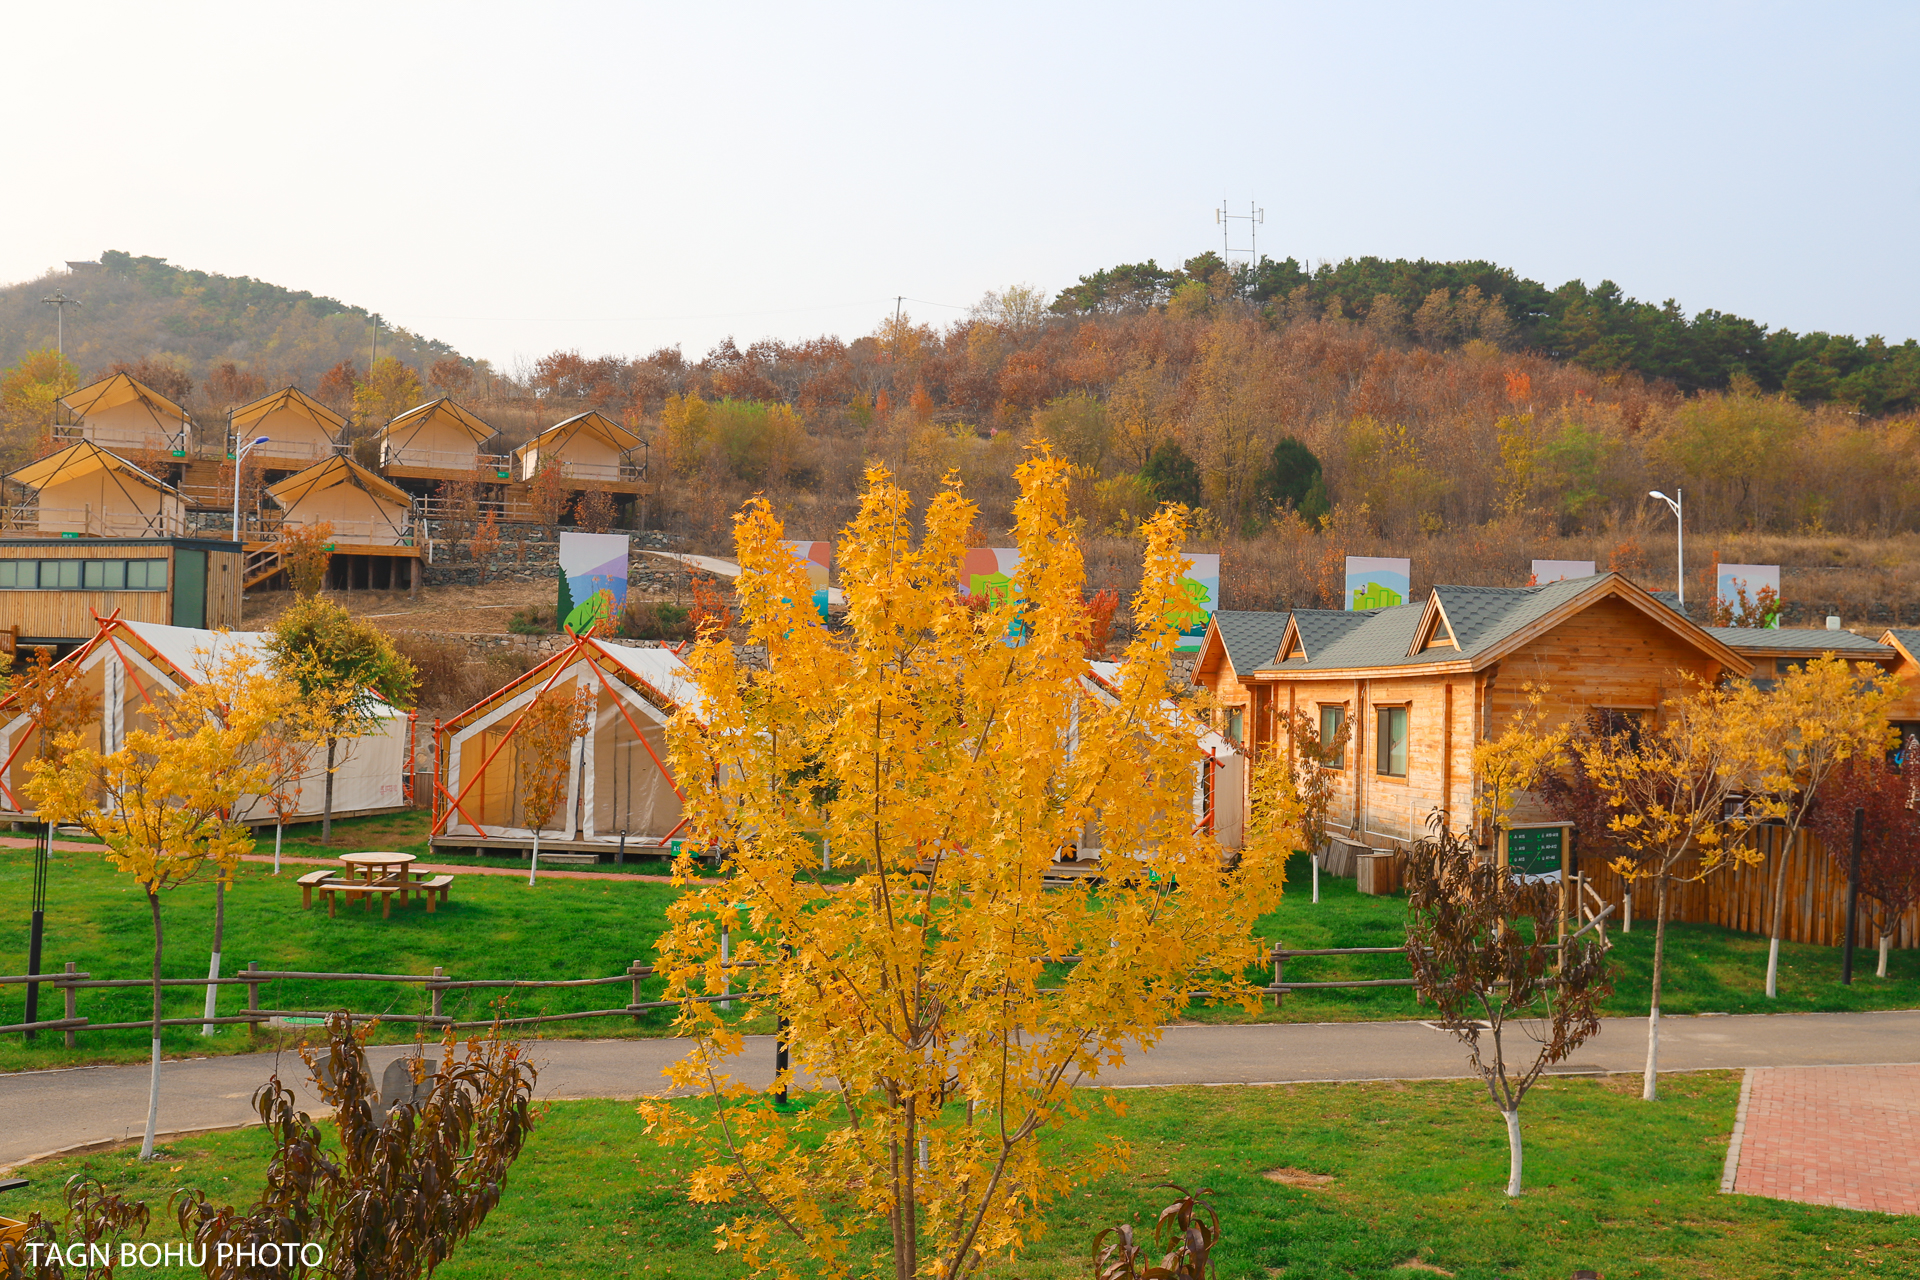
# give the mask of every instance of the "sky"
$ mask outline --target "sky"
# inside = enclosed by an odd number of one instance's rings
[[[1259,251],[1313,261],[1363,255],[1493,260],[1546,284],[1611,279],[1634,297],[1737,313],[1775,327],[1914,338],[1920,274],[1911,61],[1920,49],[1920,6],[1893,4],[971,4],[966,6],[542,3],[125,4],[11,6],[0,106],[21,140],[0,212],[0,282],[113,248],[336,297],[509,370],[554,349],[633,356],[676,344],[694,359],[719,341],[866,334],[898,304],[920,321],[951,323],[987,291],[1023,282],[1053,292],[1100,267],[1150,258],[1169,266],[1222,241],[1213,210],[1263,208]]]

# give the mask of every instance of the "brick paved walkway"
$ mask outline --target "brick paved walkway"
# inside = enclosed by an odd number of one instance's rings
[[[1732,1188],[1735,1193],[1896,1214],[1920,1215],[1920,1065],[1751,1069],[1747,1087],[1737,1168]]]

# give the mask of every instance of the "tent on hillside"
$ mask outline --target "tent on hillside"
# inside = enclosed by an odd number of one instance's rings
[[[82,731],[91,746],[113,751],[124,744],[127,730],[147,725],[146,707],[155,699],[176,693],[200,680],[234,645],[255,654],[264,665],[267,634],[209,631],[113,618],[102,620],[95,635],[58,664],[78,670],[79,687],[90,701],[92,720]],[[373,731],[352,740],[334,774],[333,816],[337,818],[396,810],[410,804],[413,714],[379,701]],[[0,699],[0,820],[21,817],[32,808],[21,792],[30,775],[26,764],[40,751],[39,731],[22,709],[16,694]],[[319,751],[301,781],[289,821],[319,818],[324,804],[325,754]],[[243,822],[266,823],[275,820],[271,804],[254,798],[238,813]]]
[[[674,651],[613,643],[586,636],[458,716],[435,726],[434,844],[529,847],[533,838],[519,795],[520,745],[516,733],[522,714],[543,691],[568,695],[583,687],[593,692],[590,732],[573,744],[565,805],[541,834],[541,848],[588,850],[663,847],[683,826],[682,797],[667,760],[665,724],[677,711],[698,706],[698,693]]]
[[[5,480],[35,492],[37,505],[15,509],[0,506],[0,530],[11,532],[16,528],[44,536],[63,534],[117,537],[163,537],[184,535],[185,501],[178,490],[126,459],[85,439],[6,475]]]

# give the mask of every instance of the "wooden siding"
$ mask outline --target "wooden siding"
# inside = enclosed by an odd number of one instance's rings
[[[221,546],[189,548],[207,552],[205,617],[177,624],[172,616],[176,549],[170,542],[144,543],[79,539],[62,539],[0,545],[0,559],[19,561],[63,559],[164,559],[168,561],[168,588],[157,591],[53,590],[0,590],[0,623],[18,626],[20,636],[41,639],[85,639],[97,631],[94,617],[107,617],[117,609],[128,620],[174,625],[204,625],[207,629],[236,628],[241,624],[240,577],[240,549]]]

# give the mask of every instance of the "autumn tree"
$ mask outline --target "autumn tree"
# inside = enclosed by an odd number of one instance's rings
[[[361,379],[360,372],[350,359],[343,359],[329,369],[322,377],[316,389],[316,398],[337,412],[349,414],[354,408],[355,389]]]
[[[1408,919],[1406,950],[1419,998],[1437,1005],[1441,1024],[1468,1045],[1470,1058],[1505,1121],[1510,1151],[1508,1197],[1521,1195],[1524,1163],[1519,1111],[1526,1094],[1550,1065],[1563,1061],[1600,1029],[1596,1003],[1612,991],[1603,942],[1577,934],[1555,944],[1559,907],[1553,885],[1518,879],[1505,867],[1481,857],[1472,842],[1435,821],[1433,834],[1413,845],[1407,861]],[[1509,1042],[1521,1035],[1537,1045],[1529,1063],[1523,1055],[1509,1062]]]
[[[590,726],[594,698],[591,687],[583,684],[572,690],[544,689],[517,721],[513,731],[515,742],[515,768],[520,806],[533,835],[528,885],[536,884],[540,835],[564,806],[573,772],[573,749]]]
[[[527,485],[527,496],[535,522],[550,527],[558,525],[567,510],[571,494],[571,481],[567,475],[564,463],[544,454],[539,458],[534,474]]]
[[[1581,766],[1606,810],[1617,853],[1612,868],[1630,884],[1650,878],[1655,888],[1656,920],[1643,1099],[1656,1099],[1660,1009],[1670,890],[1675,881],[1703,879],[1726,865],[1758,863],[1759,851],[1737,838],[1760,819],[1755,807],[1729,805],[1736,796],[1780,791],[1769,725],[1750,701],[1728,687],[1696,684],[1664,705],[1661,724],[1631,732],[1625,728],[1576,744]],[[1689,871],[1681,865],[1690,857],[1698,859]]]
[[[444,396],[460,396],[473,381],[473,367],[467,362],[457,358],[449,357],[436,360],[428,371],[428,379],[432,386]]]
[[[297,692],[239,656],[218,663],[205,680],[146,708],[153,727],[129,727],[118,750],[103,751],[75,732],[60,736],[57,757],[32,762],[31,794],[44,821],[76,824],[103,843],[108,861],[135,880],[147,897],[153,936],[150,1094],[141,1159],[152,1159],[158,1117],[162,1036],[162,893],[206,874],[228,884],[242,855],[253,847],[252,831],[232,816],[244,797],[265,785],[264,771],[251,762],[251,750]]]
[[[274,545],[287,574],[289,584],[298,598],[316,597],[325,584],[333,550],[333,529],[329,521],[283,526]]]
[[[1520,795],[1533,790],[1562,760],[1571,735],[1569,728],[1547,729],[1545,701],[1551,687],[1528,682],[1522,685],[1523,703],[1515,709],[1503,731],[1476,744],[1471,755],[1476,788],[1477,820],[1487,824],[1490,840],[1505,826]]]
[[[1912,763],[1896,770],[1881,755],[1862,752],[1835,769],[1822,780],[1808,826],[1819,838],[1828,857],[1846,876],[1851,874],[1852,834],[1856,810],[1863,810],[1859,891],[1867,900],[1879,943],[1878,977],[1887,978],[1890,946],[1903,915],[1920,899],[1920,810],[1913,805]]]
[[[41,440],[50,443],[57,402],[78,387],[78,371],[74,364],[52,349],[29,350],[17,364],[0,376],[0,472],[9,471],[32,456]]]
[[[489,510],[486,518],[475,529],[469,545],[476,566],[478,585],[484,585],[491,556],[496,552],[501,544],[501,537],[496,510]]]
[[[605,488],[597,485],[589,485],[578,505],[577,520],[583,530],[589,533],[605,533],[612,528],[617,513],[612,497]]]
[[[412,664],[395,648],[390,637],[374,625],[351,616],[344,608],[320,596],[300,598],[275,621],[267,647],[277,672],[297,684],[317,734],[325,741],[325,775],[321,843],[330,841],[335,775],[351,756],[357,739],[377,727],[381,706],[410,706],[417,676]]]
[[[353,414],[359,434],[369,436],[376,434],[393,418],[422,402],[422,391],[418,376],[413,369],[392,356],[384,356],[372,365],[366,376],[355,383],[353,394]]]
[[[1066,462],[1040,455],[1018,469],[1019,595],[978,614],[953,590],[977,512],[954,484],[932,498],[916,545],[910,496],[877,466],[839,551],[847,629],[830,633],[811,607],[805,576],[767,502],[753,501],[736,520],[740,607],[749,645],[766,646],[766,669],[744,667],[726,635],[709,630],[691,655],[703,711],[669,727],[691,845],[728,850],[736,874],[724,885],[690,887],[674,904],[659,949],[670,998],[721,991],[724,978],[782,1017],[794,1064],[774,1085],[798,1096],[794,1112],[755,1105],[724,1069],[742,1040],[706,1002],[683,1005],[678,1027],[698,1042],[674,1074],[716,1100],[711,1114],[649,1103],[651,1128],[704,1154],[689,1191],[697,1202],[759,1201],[769,1214],[741,1213],[722,1228],[722,1242],[753,1275],[847,1275],[861,1234],[884,1223],[892,1254],[877,1267],[895,1277],[972,1275],[1038,1233],[1046,1207],[1123,1154],[1116,1143],[1084,1156],[1039,1146],[1040,1136],[1080,1110],[1080,1089],[1137,1043],[1152,1044],[1202,990],[1252,1009],[1261,994],[1244,976],[1260,958],[1252,923],[1276,903],[1296,832],[1252,837],[1232,871],[1212,835],[1195,829],[1199,723],[1169,711],[1182,516],[1168,511],[1145,524],[1145,572],[1132,612],[1143,621],[1108,700],[1085,691],[1083,560],[1065,529]],[[1108,883],[1062,892],[1043,887],[1057,853],[1097,820]],[[819,884],[816,830],[862,866],[851,885]],[[722,969],[719,928],[731,928],[736,968]],[[1018,608],[1025,642],[1004,643]]]
[[[1887,712],[1904,687],[1873,663],[1850,663],[1830,653],[1791,669],[1765,694],[1749,685],[1738,697],[1759,703],[1752,711],[1771,725],[1764,738],[1776,749],[1777,791],[1753,798],[1759,813],[1783,825],[1780,857],[1775,868],[1766,985],[1767,997],[1776,998],[1779,956],[1785,918],[1787,854],[1808,822],[1830,777],[1851,761],[1869,758],[1886,749],[1894,735],[1887,721]]]

